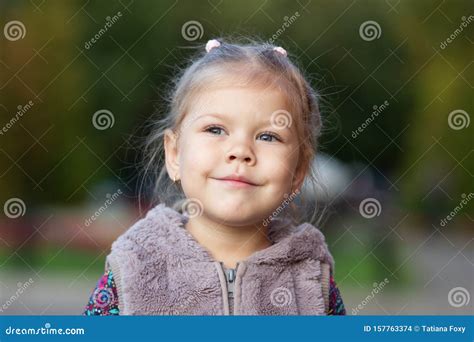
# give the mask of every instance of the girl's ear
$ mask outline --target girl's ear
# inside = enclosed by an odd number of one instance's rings
[[[179,159],[178,146],[177,141],[178,143],[177,135],[170,129],[166,129],[164,135],[165,160],[165,161],[168,174],[172,180],[179,180]]]
[[[307,169],[307,165],[303,163],[304,164],[300,165],[298,169],[297,169],[293,178],[292,191],[292,192],[296,192],[296,190],[301,190],[302,185],[305,178]]]

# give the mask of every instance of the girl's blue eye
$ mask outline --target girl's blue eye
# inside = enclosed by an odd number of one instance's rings
[[[224,129],[218,126],[210,126],[204,129],[205,132],[209,132],[215,135],[221,135],[220,132]]]
[[[259,137],[268,137],[264,139],[261,140],[269,142],[274,142],[274,140],[281,142],[282,141],[276,134],[269,132],[264,132],[259,135]],[[222,135],[222,132],[225,132],[223,128],[218,126],[212,125],[214,126],[209,126],[204,129],[205,132],[208,132],[214,135]]]
[[[274,139],[278,141],[281,141],[281,139],[277,136],[274,134],[269,132],[265,132],[260,135],[260,137],[265,136],[269,137],[270,139],[269,141],[268,139],[264,139],[264,141],[274,142],[272,141],[274,140],[270,140],[272,139]]]

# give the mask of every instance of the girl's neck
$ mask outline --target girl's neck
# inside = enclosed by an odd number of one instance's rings
[[[186,228],[196,241],[209,251],[215,260],[223,262],[226,267],[235,268],[237,262],[244,260],[254,253],[270,246],[271,242],[268,238],[268,229],[262,225],[255,225],[234,227],[212,221],[205,217],[205,214],[201,216],[189,219],[186,224]]]

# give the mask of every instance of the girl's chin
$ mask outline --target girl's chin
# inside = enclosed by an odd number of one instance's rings
[[[255,210],[255,205],[253,208],[249,207],[243,207],[240,209],[230,206],[214,206],[216,208],[210,216],[217,222],[228,225],[233,226],[247,226],[253,224],[261,223],[260,216]]]

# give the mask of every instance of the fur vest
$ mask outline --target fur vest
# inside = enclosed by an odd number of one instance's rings
[[[327,311],[329,286],[329,271],[334,268],[334,260],[327,247],[323,234],[308,222],[295,227],[282,220],[270,221],[268,235],[273,245],[254,253],[246,259],[239,262],[236,269],[226,269],[184,228],[188,218],[163,204],[159,204],[148,212],[146,216],[121,235],[112,245],[111,251],[106,260],[106,268],[112,269],[118,293],[120,314],[126,315],[325,315]]]

